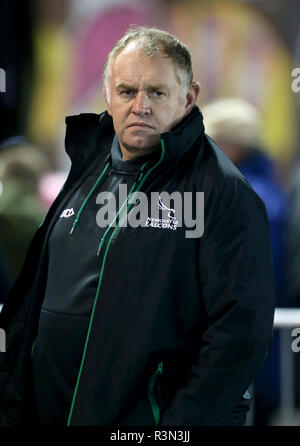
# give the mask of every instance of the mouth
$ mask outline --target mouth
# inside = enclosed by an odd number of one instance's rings
[[[128,124],[128,128],[133,127],[150,128],[153,129],[153,127],[144,123],[139,122],[135,122],[133,123],[129,125]]]

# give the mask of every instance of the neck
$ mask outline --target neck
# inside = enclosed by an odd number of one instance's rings
[[[136,158],[142,157],[154,152],[159,149],[160,145],[157,145],[153,147],[141,149],[128,149],[123,146],[120,143],[120,148],[122,155],[122,159],[125,161],[132,160]]]

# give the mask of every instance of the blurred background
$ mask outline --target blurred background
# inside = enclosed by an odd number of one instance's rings
[[[65,116],[87,112],[100,113],[106,109],[102,92],[102,73],[106,55],[131,24],[156,26],[173,33],[190,47],[193,58],[194,78],[202,84],[198,104],[203,113],[207,133],[215,139],[265,202],[269,219],[277,295],[276,308],[290,310],[291,321],[275,323],[273,345],[265,364],[252,388],[253,408],[248,418],[248,425],[300,425],[300,388],[297,377],[300,372],[300,355],[291,350],[291,328],[300,327],[299,311],[300,304],[300,76],[297,82],[295,69],[300,67],[300,0],[52,0],[1,0],[0,19],[0,303],[4,301],[22,265],[29,242],[64,182],[70,166],[64,148]]]

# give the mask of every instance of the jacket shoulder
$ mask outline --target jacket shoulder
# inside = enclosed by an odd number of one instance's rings
[[[113,134],[113,126],[111,118],[106,111],[100,114],[90,113],[83,113],[78,115],[68,116],[65,119],[66,124],[65,149],[71,160],[73,162],[77,159],[81,164],[86,159],[94,159],[99,153],[100,148],[105,148],[110,147]]]
[[[252,204],[259,207],[265,212],[265,204],[244,176],[225,154],[222,150],[208,135],[204,134],[202,141],[202,148],[196,167],[199,173],[197,177],[198,182],[197,189],[204,190],[206,197],[205,201],[214,202],[218,203],[221,209],[232,201],[233,197],[238,198],[242,208]]]

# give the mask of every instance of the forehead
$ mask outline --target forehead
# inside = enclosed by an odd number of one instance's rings
[[[135,42],[130,42],[114,59],[111,66],[111,75],[113,83],[125,82],[130,83],[142,82],[161,83],[168,85],[172,85],[175,81],[179,85],[177,73],[177,68],[173,60],[161,53],[150,56],[146,54],[144,50],[136,47]]]

